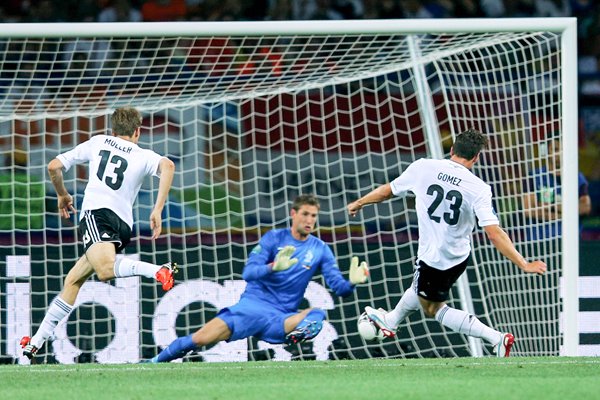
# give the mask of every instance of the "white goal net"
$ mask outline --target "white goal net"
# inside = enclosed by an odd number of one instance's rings
[[[177,336],[197,330],[221,308],[235,303],[245,286],[240,274],[249,251],[268,228],[287,226],[291,202],[298,193],[316,193],[321,203],[318,235],[331,245],[345,275],[352,255],[368,260],[372,280],[347,299],[334,297],[319,277],[307,288],[305,306],[322,307],[328,314],[326,327],[313,343],[299,347],[274,346],[251,339],[202,349],[187,360],[236,361],[261,359],[467,356],[490,354],[490,349],[442,328],[437,322],[417,312],[401,325],[397,340],[365,343],[358,335],[355,322],[366,304],[391,309],[411,283],[418,234],[412,197],[365,208],[359,218],[349,219],[344,206],[381,183],[391,181],[418,157],[447,157],[453,136],[472,126],[488,134],[492,143],[474,172],[492,185],[499,219],[525,256],[543,258],[550,267],[546,277],[527,276],[498,253],[478,229],[473,234],[474,250],[466,284],[456,286],[449,301],[455,307],[470,309],[495,328],[516,334],[515,355],[559,355],[566,339],[560,321],[565,304],[572,300],[572,288],[562,293],[563,281],[571,282],[562,267],[565,254],[577,262],[575,216],[566,208],[575,201],[566,191],[573,188],[563,179],[563,231],[574,233],[567,246],[560,236],[526,234],[545,222],[524,217],[521,198],[529,189],[529,174],[546,163],[548,156],[540,149],[557,133],[567,162],[574,154],[572,120],[565,117],[567,84],[576,72],[565,67],[565,31],[574,21],[560,20],[547,28],[536,20],[502,21],[337,21],[333,22],[124,24],[14,25],[0,36],[0,146],[7,159],[0,183],[0,325],[1,354],[20,358],[19,338],[36,330],[50,301],[60,292],[64,277],[81,253],[74,220],[60,220],[45,165],[55,156],[96,134],[110,133],[109,116],[117,106],[135,105],[144,115],[141,145],[166,155],[176,162],[176,176],[165,211],[163,236],[151,242],[148,222],[158,183],[150,180],[143,186],[134,210],[135,225],[132,242],[124,254],[159,264],[171,259],[183,265],[176,287],[165,295],[154,281],[136,278],[118,279],[110,284],[91,279],[83,288],[73,313],[39,354],[46,362],[133,362],[154,354]],[[79,205],[88,173],[82,167],[65,174],[67,187]],[[563,161],[563,176],[573,176],[574,167]]]

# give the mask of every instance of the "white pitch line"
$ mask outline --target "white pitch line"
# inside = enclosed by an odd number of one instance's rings
[[[437,362],[417,363],[412,360],[387,362],[369,363],[371,367],[393,368],[410,367],[450,367],[454,365],[471,366],[489,366],[540,365],[600,364],[600,359],[572,360],[528,360],[524,358],[510,358],[496,364],[467,361],[463,363],[457,359],[451,359],[452,361],[441,361]],[[351,364],[335,361],[313,362],[308,363],[296,362],[273,362],[269,364],[254,364],[250,362],[241,362],[237,364],[219,365],[222,363],[186,363],[184,368],[194,370],[205,370],[209,369],[228,370],[253,369],[303,369],[326,368],[347,368],[358,367],[360,363],[366,363],[371,360],[356,360]],[[76,372],[80,373],[108,371],[139,371],[143,370],[154,371],[161,371],[160,367],[156,368],[151,365],[145,364],[118,367],[112,366],[89,368],[83,368],[77,365],[59,365],[55,365],[24,366],[13,371],[26,373],[51,373]],[[182,366],[180,362],[173,365]]]

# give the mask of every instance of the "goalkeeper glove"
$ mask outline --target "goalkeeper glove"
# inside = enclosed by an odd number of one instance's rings
[[[351,259],[350,272],[350,276],[349,274],[350,282],[354,285],[364,283],[367,281],[369,274],[369,270],[366,261],[361,262],[359,267],[359,258],[355,256]]]
[[[290,258],[295,250],[294,246],[289,245],[281,249],[277,254],[273,263],[272,270],[275,272],[287,270],[298,262],[298,258]]]

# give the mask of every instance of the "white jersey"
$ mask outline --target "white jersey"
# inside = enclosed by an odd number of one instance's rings
[[[132,228],[133,224],[133,217],[132,213],[133,205],[143,181],[146,176],[158,176],[158,167],[162,156],[151,150],[141,148],[132,142],[117,137],[105,135],[97,135],[78,145],[73,149],[57,156],[67,172],[73,165],[89,162],[89,177],[84,196],[80,217],[81,220],[84,211],[105,208],[110,209]]]
[[[400,176],[391,182],[392,193],[397,196],[404,196],[409,190],[415,194],[419,233],[418,259],[435,269],[446,270],[466,260],[471,250],[470,235],[474,229],[477,218],[481,227],[500,224],[492,206],[491,187],[465,167],[451,160],[419,159],[411,164]]]

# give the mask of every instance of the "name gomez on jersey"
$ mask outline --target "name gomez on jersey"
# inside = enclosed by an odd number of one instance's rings
[[[133,224],[132,207],[143,181],[146,176],[159,176],[158,167],[162,156],[149,149],[142,149],[136,144],[118,137],[103,135],[97,135],[78,145],[73,149],[57,156],[67,172],[73,165],[89,162],[89,177],[85,190],[80,219],[84,211],[105,208],[110,209],[132,228]]]
[[[469,256],[471,249],[470,235],[474,228],[477,219],[481,227],[500,224],[492,206],[492,196],[491,187],[476,176],[467,168],[460,164],[450,160],[421,159],[414,162],[397,178],[391,182],[392,193],[396,196],[405,196],[409,191],[415,194],[419,233],[418,259],[435,268],[445,270],[462,262]]]

